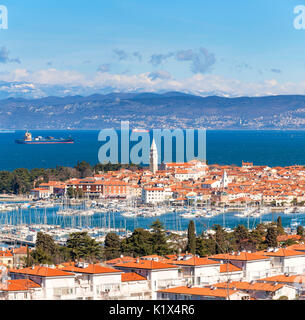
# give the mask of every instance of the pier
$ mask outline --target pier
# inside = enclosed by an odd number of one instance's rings
[[[35,242],[30,241],[23,239],[17,237],[12,235],[6,235],[0,234],[0,242],[2,242],[8,244],[14,244],[27,245],[31,247],[35,247]]]

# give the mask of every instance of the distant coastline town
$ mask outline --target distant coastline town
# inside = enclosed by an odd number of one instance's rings
[[[283,216],[295,213],[305,213],[305,166],[278,167],[256,166],[252,163],[243,161],[241,166],[208,164],[197,159],[184,163],[158,163],[157,149],[153,142],[150,153],[150,166],[99,164],[93,167],[85,162],[79,162],[74,168],[36,169],[17,169],[12,172],[0,171],[0,185],[1,197],[0,212],[1,236],[0,267],[1,276],[0,299],[37,300],[93,300],[270,300],[288,300],[305,299],[304,278],[305,265],[304,228],[299,222],[284,228],[281,214],[275,221],[261,222],[262,216],[269,212],[282,212]],[[132,231],[115,223],[118,213],[122,217],[136,221],[147,218],[152,218],[149,228],[144,228],[136,224]],[[202,233],[196,232],[196,222],[203,218],[208,220],[222,215],[224,224],[215,224],[203,229]],[[245,218],[248,224],[239,224],[234,228],[227,228],[225,224],[226,214],[234,211],[236,218]],[[176,217],[177,230],[168,230],[159,219],[170,212]],[[183,231],[177,217],[188,219],[188,227]],[[93,225],[93,216],[100,214],[100,223]],[[249,218],[260,220],[254,227],[249,225]],[[50,208],[56,208],[51,218],[47,215]]]
[[[304,130],[305,118],[305,95],[287,95],[252,97],[241,97],[231,98],[220,96],[201,96],[179,92],[167,92],[162,94],[146,92],[138,93],[123,93],[113,92],[108,94],[95,94],[90,96],[46,97],[38,99],[13,98],[0,100],[2,107],[10,112],[0,112],[0,127],[16,130],[25,130],[29,128],[40,130],[65,130],[69,129],[84,130],[114,127],[119,129],[121,121],[130,121],[130,125],[134,127],[161,128],[204,128],[208,130]]]

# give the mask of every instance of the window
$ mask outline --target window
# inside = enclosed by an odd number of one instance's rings
[[[68,295],[73,294],[73,288],[65,287],[63,288],[54,288],[54,295],[57,296]]]

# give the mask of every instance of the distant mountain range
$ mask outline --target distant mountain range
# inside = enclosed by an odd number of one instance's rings
[[[72,96],[60,97],[52,96],[37,99],[9,98],[0,101],[0,128],[11,129],[99,129],[113,127],[120,127],[120,121],[130,120],[131,127],[158,128],[197,128],[202,127],[211,129],[305,129],[305,96],[299,95],[227,98],[216,96],[203,97],[177,92],[168,92],[163,94],[151,93],[112,93],[103,95],[97,94],[89,96]]]

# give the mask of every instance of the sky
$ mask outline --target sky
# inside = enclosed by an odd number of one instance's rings
[[[9,96],[39,97],[49,95],[87,95],[95,93],[122,92],[153,92],[180,91],[202,95],[243,96],[256,96],[280,94],[305,94],[305,30],[294,28],[295,15],[294,8],[298,5],[305,5],[305,0],[187,0],[148,1],[130,0],[92,0],[88,1],[76,0],[63,0],[59,2],[52,0],[0,0],[0,4],[8,8],[8,29],[0,29],[0,97]]]

